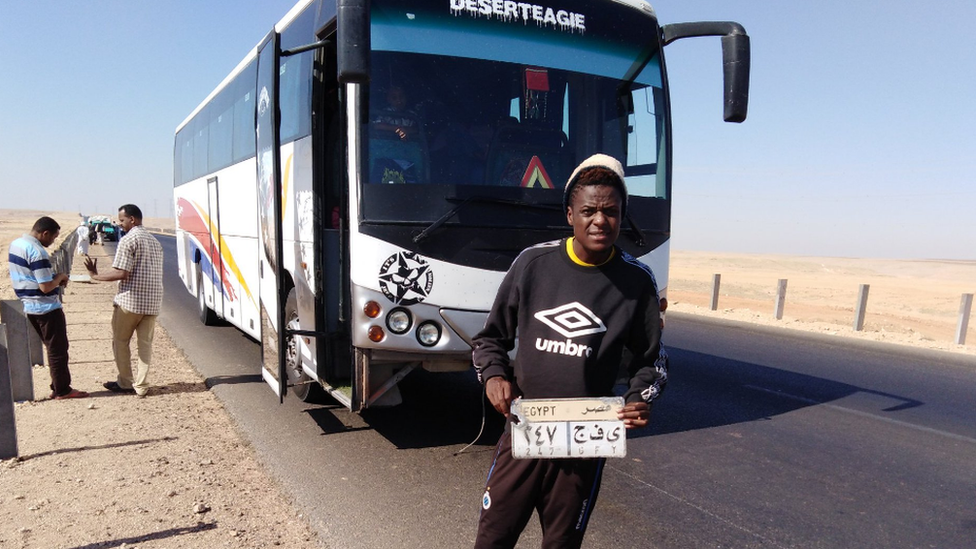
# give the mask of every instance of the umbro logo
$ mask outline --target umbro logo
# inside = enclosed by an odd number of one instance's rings
[[[602,320],[586,307],[576,301],[555,308],[537,312],[534,316],[566,338],[571,338],[598,333],[605,332],[606,328]]]

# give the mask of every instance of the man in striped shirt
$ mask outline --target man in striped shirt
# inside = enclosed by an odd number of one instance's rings
[[[68,350],[69,346],[65,318],[58,290],[68,284],[68,274],[54,273],[49,255],[45,248],[53,244],[60,232],[60,226],[53,218],[45,216],[35,222],[30,232],[10,244],[8,258],[10,276],[15,294],[23,303],[26,315],[39,334],[47,350],[52,393],[49,397],[54,399],[83,398],[89,396],[85,391],[72,390]]]
[[[134,393],[141,397],[146,396],[149,390],[148,373],[152,355],[152,344],[156,320],[161,308],[163,293],[162,267],[163,263],[163,253],[161,245],[142,225],[143,215],[140,208],[132,204],[126,204],[119,208],[119,220],[125,235],[119,242],[112,267],[108,270],[99,274],[96,260],[87,257],[85,265],[94,281],[119,281],[119,288],[114,300],[114,310],[112,322],[113,336],[113,351],[118,372],[118,380],[102,384],[111,391],[122,393]],[[138,357],[136,373],[133,377],[130,344],[133,333],[137,336]]]

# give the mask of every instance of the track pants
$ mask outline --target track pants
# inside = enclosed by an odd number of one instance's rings
[[[66,319],[63,309],[59,308],[47,313],[38,315],[27,314],[29,320],[38,333],[47,350],[49,368],[52,382],[50,386],[53,392],[52,396],[61,396],[71,392],[71,376],[68,364],[69,358],[68,350],[69,346],[66,325]]]
[[[595,505],[601,482],[605,459],[512,459],[510,433],[506,431],[500,439],[482,498],[482,506],[475,549],[514,548],[534,509],[538,511],[543,534],[542,549],[577,548],[581,546],[590,515]]]

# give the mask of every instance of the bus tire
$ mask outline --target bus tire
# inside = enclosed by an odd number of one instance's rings
[[[309,377],[302,368],[299,352],[299,336],[292,336],[288,340],[285,352],[285,362],[287,377],[287,383],[291,392],[302,402],[316,402],[324,393],[318,382]],[[288,329],[296,330],[300,329],[297,305],[297,296],[296,289],[292,288],[289,292],[285,305],[285,324]]]
[[[207,306],[205,299],[205,294],[202,283],[202,270],[198,263],[197,270],[197,289],[198,311],[198,315],[202,323],[206,326],[213,326],[218,324],[219,320],[215,312]]]

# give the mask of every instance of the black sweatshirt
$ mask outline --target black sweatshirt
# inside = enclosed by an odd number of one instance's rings
[[[633,358],[628,367],[629,385],[625,398],[626,402],[651,401],[659,395],[667,380],[668,357],[661,344],[660,302],[656,284],[650,268],[616,247],[610,260],[600,266],[584,266],[574,262],[567,251],[566,239],[529,247],[517,257],[500,286],[484,329],[474,338],[473,363],[481,383],[500,375],[515,385],[515,397],[520,394],[526,398],[571,398],[612,396],[624,346],[632,352]],[[508,352],[515,347],[516,335],[519,341],[516,358],[510,362]]]

